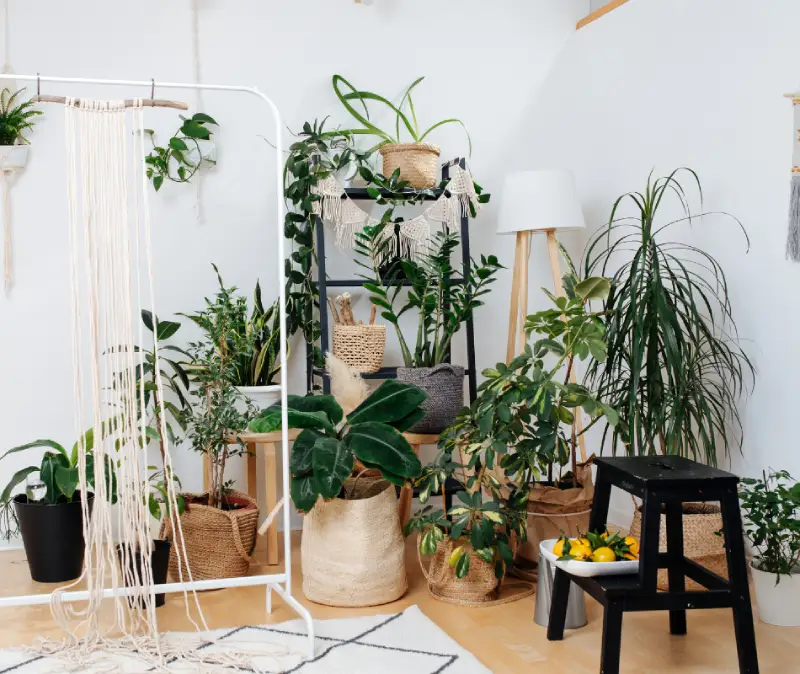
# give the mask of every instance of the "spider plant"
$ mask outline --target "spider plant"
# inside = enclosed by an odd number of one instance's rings
[[[414,143],[421,143],[436,129],[448,124],[458,124],[463,128],[467,137],[470,156],[472,151],[471,138],[463,122],[456,118],[450,118],[439,121],[424,130],[420,127],[412,97],[412,92],[425,78],[420,76],[406,89],[398,106],[382,96],[371,92],[359,90],[339,74],[333,76],[332,83],[335,94],[346,109],[363,127],[347,130],[339,133],[377,136],[381,140],[369,151],[374,151],[385,145],[402,143],[401,134],[401,123]],[[395,128],[393,134],[378,127],[371,121],[367,101],[376,101],[388,107],[395,114]],[[357,102],[358,106],[363,109],[363,115],[353,103]],[[408,114],[402,111],[407,104]],[[348,91],[343,94],[342,86]]]
[[[620,441],[628,454],[676,454],[716,465],[719,448],[728,457],[732,441],[741,449],[743,434],[737,403],[742,393],[748,390],[755,372],[752,363],[740,347],[724,271],[714,257],[695,246],[668,238],[676,225],[707,214],[693,215],[680,177],[687,174],[698,189],[702,206],[702,188],[696,172],[685,167],[660,178],[649,176],[644,193],[635,192],[622,195],[614,203],[608,224],[591,237],[585,253],[585,274],[611,277],[611,291],[603,304],[607,317],[608,359],[592,363],[585,378],[603,400],[620,412],[620,423],[613,428],[607,424],[603,436],[612,431],[612,451],[616,452]],[[668,195],[678,200],[684,216],[661,224],[658,211]],[[635,217],[618,217],[618,210],[627,202],[635,207]],[[749,239],[741,222],[732,215],[721,213],[734,221],[742,231],[749,250]],[[625,255],[628,259],[611,274],[610,268]]]
[[[24,144],[28,144],[28,140],[24,137],[23,132],[34,127],[33,117],[43,114],[40,110],[34,108],[33,100],[27,100],[17,104],[17,98],[25,89],[16,90],[13,94],[7,87],[0,92],[0,145],[6,146],[15,144],[18,140]]]

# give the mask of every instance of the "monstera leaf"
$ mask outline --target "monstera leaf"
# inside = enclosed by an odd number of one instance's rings
[[[398,476],[409,478],[417,477],[421,471],[421,463],[411,447],[401,433],[387,424],[375,422],[367,422],[352,426],[345,439],[348,446],[361,461],[365,462]]]

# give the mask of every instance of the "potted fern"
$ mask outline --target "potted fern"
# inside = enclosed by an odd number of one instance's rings
[[[334,92],[344,107],[363,127],[342,132],[345,133],[373,135],[379,140],[371,151],[378,150],[383,160],[382,174],[390,176],[398,169],[402,180],[408,182],[412,188],[422,189],[432,187],[437,183],[437,161],[440,154],[440,148],[425,141],[432,132],[446,124],[458,124],[464,129],[471,154],[471,140],[464,124],[460,119],[450,118],[439,121],[424,130],[419,125],[411,93],[425,78],[417,78],[405,91],[398,106],[382,96],[371,92],[358,90],[338,73],[332,80]],[[377,102],[389,108],[395,115],[395,133],[378,128],[370,118],[368,102]],[[406,143],[402,142],[401,130],[407,132],[412,142]],[[403,111],[407,105],[407,114]]]
[[[481,256],[480,261],[472,260],[462,280],[455,282],[456,272],[451,263],[451,257],[459,242],[458,234],[442,231],[435,233],[429,251],[416,260],[402,259],[387,272],[381,266],[389,239],[385,233],[392,222],[381,222],[356,234],[356,251],[360,258],[359,263],[369,273],[361,276],[367,280],[364,287],[370,292],[372,303],[382,309],[382,317],[395,328],[404,363],[397,371],[397,379],[421,387],[429,395],[423,406],[427,415],[409,430],[419,433],[439,433],[450,425],[463,404],[463,386],[464,368],[449,364],[450,349],[453,337],[483,301],[501,266],[494,255]],[[415,342],[411,346],[400,326],[400,316],[413,309],[418,312]],[[403,284],[396,282],[401,274],[410,286],[408,294],[401,295]]]
[[[336,606],[370,606],[391,602],[403,595],[407,588],[404,560],[404,544],[400,526],[395,486],[403,486],[420,474],[420,461],[402,433],[414,425],[425,413],[420,406],[427,395],[420,388],[394,380],[387,380],[345,417],[343,409],[332,395],[288,396],[288,427],[304,429],[294,442],[290,461],[292,501],[298,510],[305,513],[302,542],[303,591],[307,598],[318,603]],[[281,428],[281,405],[277,403],[249,424],[253,432],[271,432]]]
[[[27,147],[29,143],[24,133],[35,126],[35,117],[42,114],[41,110],[36,109],[32,100],[19,101],[18,97],[25,91],[21,88],[13,93],[6,87],[0,94],[0,169],[5,170],[19,170],[25,167],[27,159]]]

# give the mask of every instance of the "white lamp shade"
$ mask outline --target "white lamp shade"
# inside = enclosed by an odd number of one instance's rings
[[[564,170],[535,170],[516,173],[507,177],[501,197],[500,213],[497,234],[512,234],[523,231],[558,230],[578,229],[586,227],[572,172]]]

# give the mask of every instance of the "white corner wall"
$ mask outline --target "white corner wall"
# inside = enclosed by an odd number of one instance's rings
[[[791,103],[781,96],[800,87],[800,47],[796,28],[800,23],[800,3],[783,0],[632,0],[573,35],[525,118],[531,134],[525,153],[535,167],[563,166],[575,170],[591,230],[606,222],[614,199],[627,191],[642,190],[651,168],[660,176],[679,166],[693,167],[702,178],[706,211],[728,211],[742,220],[752,240],[750,253],[732,223],[716,216],[674,232],[682,240],[699,245],[717,258],[728,275],[735,317],[744,347],[758,369],[754,394],[742,403],[745,435],[743,453],[732,456],[732,469],[751,476],[768,467],[785,468],[800,476],[796,428],[800,355],[796,346],[800,322],[800,266],[784,259],[793,127]]]
[[[458,115],[468,125],[475,145],[471,163],[476,179],[498,197],[505,173],[526,161],[524,141],[535,131],[525,113],[555,57],[589,7],[589,0],[518,0],[495,4],[479,0],[376,0],[372,6],[359,6],[351,0],[298,0],[279,2],[252,0],[201,0],[199,26],[203,81],[255,85],[275,98],[289,127],[297,130],[304,121],[331,115],[333,124],[347,122],[329,86],[332,73],[341,73],[360,86],[394,97],[419,75],[428,76],[415,101],[423,121]],[[29,165],[12,189],[16,283],[10,297],[0,297],[0,378],[4,391],[0,408],[1,450],[40,437],[73,443],[66,233],[62,110],[51,105],[33,134]],[[219,165],[203,181],[204,222],[196,222],[193,212],[195,193],[193,186],[167,184],[154,199],[157,312],[163,317],[201,307],[203,296],[214,292],[215,281],[209,262],[216,261],[226,281],[250,293],[257,278],[272,288],[280,276],[273,261],[272,150],[260,136],[272,137],[270,119],[254,99],[206,93],[204,110],[219,120]],[[192,79],[190,1],[142,0],[136,4],[90,0],[62,2],[11,2],[10,60],[17,72],[132,79],[187,80]],[[479,369],[503,358],[510,272],[505,272],[488,306],[478,315]],[[473,253],[497,253],[508,266],[513,258],[513,240],[494,236],[496,202],[473,224]],[[201,489],[200,456],[183,447],[176,451],[178,469],[186,490]],[[113,98],[150,92],[45,85],[42,92]],[[465,144],[456,130],[446,130],[435,138],[446,158],[465,153]],[[149,112],[150,122],[164,141],[177,127],[175,111]],[[290,391],[303,392],[303,348],[296,342],[291,365]],[[0,484],[29,461],[14,455],[0,464]],[[182,337],[195,336],[185,326]]]

